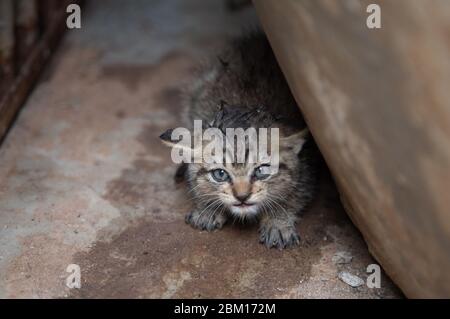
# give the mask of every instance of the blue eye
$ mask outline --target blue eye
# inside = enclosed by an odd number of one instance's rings
[[[260,180],[262,180],[268,178],[270,175],[270,169],[269,165],[262,165],[258,167],[255,170],[253,175],[255,179]]]
[[[211,172],[211,176],[218,182],[225,182],[230,180],[230,176],[229,175],[225,170],[221,169],[216,169],[212,171]]]

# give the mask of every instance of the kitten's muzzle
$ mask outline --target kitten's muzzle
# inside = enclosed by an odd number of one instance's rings
[[[255,203],[251,203],[247,202],[243,203],[242,202],[240,203],[236,203],[231,206],[230,209],[233,214],[240,216],[251,216],[257,214],[258,210],[257,206]]]

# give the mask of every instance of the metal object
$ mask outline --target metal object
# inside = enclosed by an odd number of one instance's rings
[[[77,3],[77,1],[37,0],[0,0],[0,140],[2,140],[18,111],[28,95],[50,55],[56,46],[65,29],[66,8],[69,3]]]

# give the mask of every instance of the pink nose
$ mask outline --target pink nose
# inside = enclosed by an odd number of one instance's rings
[[[244,177],[237,177],[234,182],[232,191],[235,198],[240,201],[243,202],[249,198],[251,194],[251,185],[248,180]]]
[[[250,193],[247,192],[247,193],[234,194],[235,198],[242,202],[244,202],[250,197]]]

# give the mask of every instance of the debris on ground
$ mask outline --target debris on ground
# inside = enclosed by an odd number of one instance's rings
[[[353,257],[349,252],[343,251],[339,251],[332,257],[332,261],[335,265],[342,264],[347,264],[351,262],[353,258]]]
[[[357,276],[349,273],[350,272],[343,271],[338,274],[338,278],[345,283],[355,288],[363,285],[364,284],[364,280]]]

